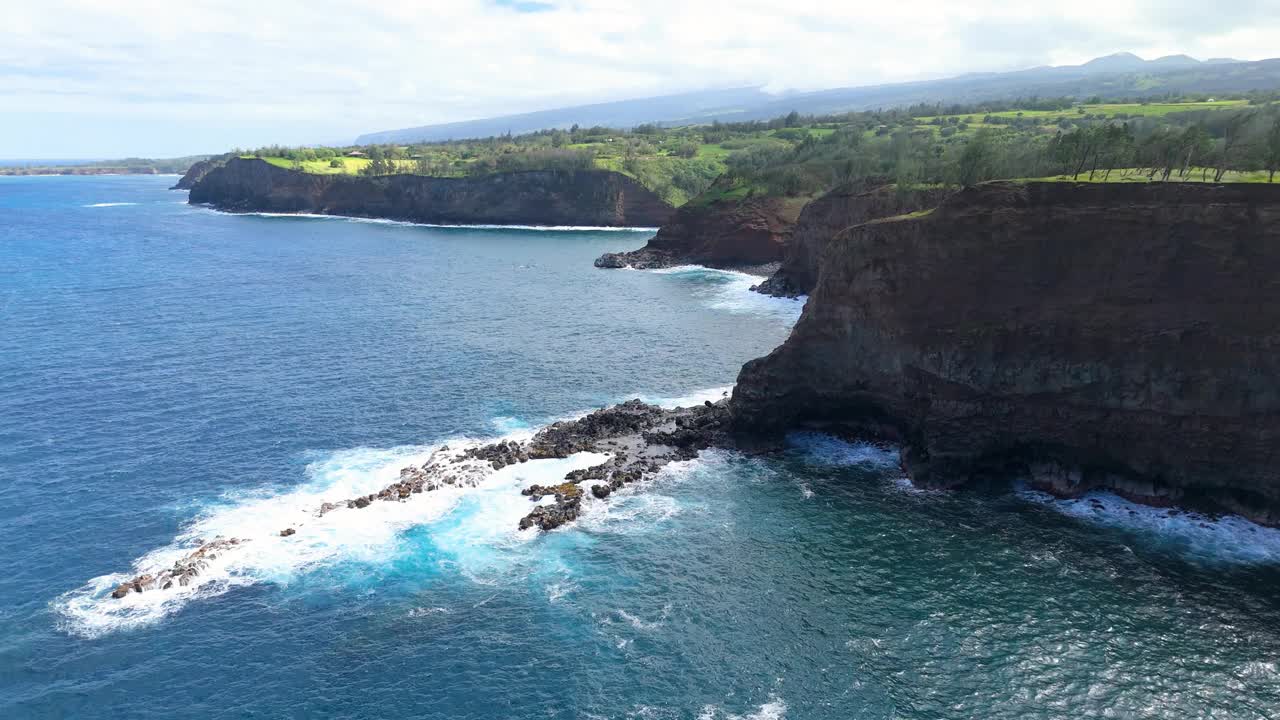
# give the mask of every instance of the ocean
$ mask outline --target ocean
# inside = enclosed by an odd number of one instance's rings
[[[0,599],[0,718],[703,718],[1271,718],[1280,712],[1280,532],[1247,523],[1139,507],[1104,494],[1066,503],[1025,490],[921,493],[902,478],[895,451],[804,432],[791,435],[786,452],[761,458],[714,450],[596,502],[575,523],[545,535],[515,528],[531,503],[517,491],[600,460],[589,455],[508,467],[473,488],[456,488],[309,521],[308,532],[281,539],[277,533],[326,501],[378,490],[441,444],[526,436],[544,424],[634,397],[673,405],[723,397],[742,364],[782,342],[803,304],[749,293],[750,276],[691,267],[656,272],[596,270],[596,255],[641,246],[653,230],[446,228],[341,218],[229,215],[187,205],[168,176],[0,178]],[[215,536],[247,538],[186,588],[110,598],[118,582],[172,561]]]

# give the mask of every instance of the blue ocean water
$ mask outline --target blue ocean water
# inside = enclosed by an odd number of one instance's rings
[[[579,522],[550,534],[518,533],[514,523],[530,506],[517,488],[593,462],[589,456],[510,467],[476,488],[343,514],[289,540],[269,537],[323,501],[377,489],[440,442],[514,434],[630,396],[674,402],[720,396],[744,362],[783,340],[800,305],[748,294],[749,277],[692,268],[663,272],[596,271],[594,256],[642,244],[645,233],[443,228],[335,219],[232,216],[188,206],[166,177],[0,178],[0,598],[0,717],[845,718],[1276,717],[1280,701],[1280,534],[1232,518],[1218,521],[1139,508],[1105,496],[1067,504],[1029,493],[920,493],[901,481],[894,452],[798,433],[785,454],[761,459],[715,451],[602,502],[592,502]],[[192,590],[110,599],[112,585],[216,534],[256,539],[218,563]]]

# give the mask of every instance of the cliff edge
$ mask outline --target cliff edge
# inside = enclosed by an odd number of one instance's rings
[[[824,249],[820,278],[790,338],[771,354],[744,365],[730,405],[736,431],[750,435],[771,435],[799,423],[818,423],[902,443],[904,467],[918,485],[949,488],[989,478],[1025,477],[1036,487],[1067,496],[1102,487],[1153,505],[1175,503],[1233,511],[1272,525],[1280,521],[1280,303],[1280,192],[1266,185],[994,183],[958,191],[936,209],[865,223],[843,232]]]
[[[935,207],[953,192],[953,188],[939,187],[904,188],[885,180],[871,178],[840,186],[807,204],[801,213],[790,234],[779,269],[769,279],[752,289],[765,294],[782,297],[796,297],[810,293],[816,284],[819,272],[819,262],[827,243],[846,228],[873,220]]]
[[[625,253],[606,253],[594,262],[596,267],[649,269],[691,264],[722,268],[773,271],[783,258],[792,228],[808,198],[761,196],[719,199],[708,202],[696,199],[678,209],[643,248]],[[707,194],[723,192],[722,182],[714,186]]]
[[[193,188],[195,184],[211,171],[218,167],[226,161],[226,157],[211,158],[193,163],[175,185],[170,188],[172,190],[189,190]]]
[[[633,179],[613,171],[535,171],[456,178],[442,178],[413,175],[363,176],[310,174],[279,167],[257,158],[234,158],[209,171],[192,185],[189,202],[231,211],[311,213],[382,218],[438,224],[496,224],[610,226],[659,226],[671,216],[673,208]]]

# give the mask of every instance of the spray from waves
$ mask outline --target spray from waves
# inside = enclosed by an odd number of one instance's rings
[[[739,314],[758,314],[772,316],[792,324],[798,319],[807,299],[804,295],[799,298],[778,298],[751,291],[751,287],[763,281],[762,277],[737,271],[716,269],[695,265],[683,265],[647,271],[659,274],[673,276],[694,286],[694,294],[704,299],[711,307]]]
[[[787,443],[806,464],[818,467],[830,467],[861,466],[871,468],[898,468],[900,459],[899,452],[896,448],[868,443],[851,443],[827,434],[815,432],[795,432],[787,435]]]
[[[698,720],[784,720],[787,707],[784,701],[776,696],[771,696],[768,702],[764,703],[753,712],[746,715],[740,715],[728,713],[713,705],[705,706],[698,716]]]
[[[405,551],[403,531],[415,526],[431,526],[433,544],[456,558],[464,574],[480,578],[506,561],[504,551],[524,545],[538,535],[517,530],[519,518],[530,510],[530,501],[519,493],[527,485],[560,482],[567,472],[604,462],[604,455],[583,452],[566,459],[536,460],[491,472],[474,487],[446,486],[429,493],[416,494],[402,502],[377,502],[358,512],[347,510],[316,516],[319,505],[374,492],[397,480],[400,468],[425,462],[436,448],[416,446],[389,449],[362,448],[337,452],[308,466],[306,483],[284,490],[265,489],[232,495],[207,508],[169,544],[136,559],[131,572],[99,576],[52,601],[62,630],[89,638],[154,623],[183,609],[190,601],[218,596],[236,587],[265,583],[286,585],[304,573],[342,563],[383,563]],[[244,540],[212,561],[190,585],[111,597],[111,591],[122,582],[142,573],[158,573],[216,536]],[[295,535],[280,537],[281,529],[298,528]]]
[[[705,402],[709,401],[714,403],[726,398],[731,394],[734,386],[728,385],[701,390],[682,396],[664,396],[641,393],[630,395],[619,400],[637,398],[647,403],[668,409],[701,405]]]
[[[1211,564],[1280,564],[1280,529],[1262,527],[1234,514],[1215,518],[1198,513],[1158,508],[1134,503],[1108,492],[1090,492],[1077,499],[1062,499],[1020,485],[1016,492],[1022,499],[1046,506],[1071,517],[1137,535],[1145,541],[1144,545],[1174,553],[1195,561]]]
[[[98,203],[85,205],[86,208],[107,208],[111,207],[134,206],[138,205],[140,203],[132,202],[107,202],[103,203]]]
[[[623,609],[616,610],[617,616],[638,631],[649,632],[656,630],[662,627],[670,617],[672,607],[670,603],[663,606],[659,619],[651,621],[647,621],[630,613]]]
[[[314,213],[248,212],[227,212],[205,205],[196,205],[198,209],[222,215],[333,221],[339,221],[394,226],[470,230],[520,231],[654,233],[659,229],[655,227],[625,226],[529,225],[515,224],[451,224],[427,223],[389,219]]]

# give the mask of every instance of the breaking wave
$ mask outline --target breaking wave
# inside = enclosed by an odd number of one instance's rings
[[[873,468],[897,468],[899,464],[899,452],[895,447],[864,443],[856,443],[848,442],[827,434],[815,432],[794,432],[787,436],[787,444],[797,452],[806,464],[819,467],[862,466]]]
[[[754,712],[744,715],[728,713],[716,706],[712,705],[705,706],[698,716],[698,720],[784,720],[787,706],[780,698],[773,696],[769,701],[759,706]]]
[[[1235,515],[1213,517],[1196,512],[1152,507],[1135,503],[1108,492],[1095,491],[1074,499],[1062,499],[1021,485],[1016,492],[1021,498],[1084,521],[1134,534],[1141,538],[1145,546],[1169,552],[1194,561],[1210,564],[1280,564],[1280,529],[1267,528]]]
[[[779,298],[751,291],[751,287],[763,281],[763,277],[738,271],[717,269],[696,265],[684,265],[645,271],[673,276],[692,285],[694,295],[704,300],[710,307],[740,314],[757,314],[771,316],[793,324],[799,318],[808,296],[796,298]]]
[[[282,489],[265,487],[231,493],[198,509],[196,517],[167,545],[137,558],[128,571],[101,575],[52,601],[62,629],[78,636],[93,637],[158,622],[194,601],[218,596],[238,587],[266,583],[286,586],[305,573],[346,563],[382,563],[413,549],[403,536],[408,529],[426,525],[432,545],[450,557],[462,574],[477,582],[489,583],[523,557],[512,556],[540,534],[518,530],[518,522],[533,506],[519,491],[532,484],[555,485],[567,472],[605,462],[607,455],[583,452],[565,459],[535,460],[490,472],[474,487],[444,486],[432,492],[416,494],[402,502],[376,502],[360,510],[343,509],[317,517],[319,506],[373,493],[398,480],[400,468],[425,463],[440,445],[389,448],[358,448],[334,452],[306,466],[303,483]],[[674,498],[629,487],[617,491],[608,502],[587,498],[580,518],[569,526],[593,532],[635,532],[657,526],[682,510]],[[247,540],[220,554],[188,586],[110,597],[118,585],[144,573],[159,574],[206,542],[219,537]],[[528,440],[538,429],[516,417],[500,416],[491,421],[503,440]],[[690,405],[722,396],[729,388],[721,387],[658,401],[666,407]],[[666,467],[658,476],[678,479],[698,460]],[[455,438],[447,441],[452,449],[494,440]],[[296,534],[281,538],[280,530],[295,528]]]
[[[464,574],[482,575],[493,567],[496,550],[523,545],[538,535],[517,530],[519,519],[530,510],[531,502],[518,491],[531,484],[560,482],[567,472],[602,462],[607,456],[584,452],[566,459],[537,460],[491,472],[474,487],[445,486],[432,492],[417,494],[402,502],[376,502],[361,510],[340,510],[316,517],[320,505],[374,492],[397,480],[401,467],[426,462],[436,446],[414,446],[388,449],[360,448],[336,452],[308,466],[304,484],[281,490],[266,488],[232,494],[205,508],[170,544],[137,558],[129,572],[101,575],[53,601],[63,630],[88,638],[157,622],[195,600],[217,596],[237,587],[265,583],[286,585],[304,573],[341,563],[386,561],[405,551],[402,533],[413,526],[432,525],[432,543],[454,557]],[[188,586],[110,597],[113,588],[142,573],[157,574],[216,536],[246,540],[218,557]],[[280,537],[281,529],[296,528],[293,536]]]
[[[625,226],[532,225],[514,224],[463,224],[429,223],[389,219],[316,213],[260,212],[229,212],[217,209],[207,205],[196,205],[200,209],[224,215],[246,216],[266,218],[280,218],[337,221],[396,226],[453,229],[507,231],[602,232],[655,233],[659,229],[655,227]]]

